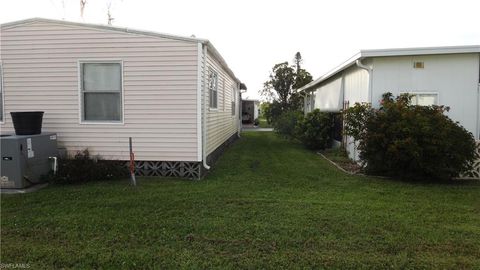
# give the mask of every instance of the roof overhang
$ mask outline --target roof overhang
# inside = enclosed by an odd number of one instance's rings
[[[150,31],[141,30],[129,28],[108,25],[74,22],[70,21],[60,20],[41,18],[31,18],[27,19],[0,24],[0,29],[7,29],[15,27],[22,25],[29,24],[37,22],[41,22],[71,26],[84,27],[109,31],[113,31],[159,38],[164,38],[188,42],[205,44],[214,57],[227,72],[236,82],[238,84],[244,84],[237,78],[233,72],[228,66],[226,62],[223,58],[218,51],[208,39],[204,39],[191,37],[185,37],[181,36]]]
[[[381,57],[403,56],[426,55],[454,54],[469,53],[480,53],[480,45],[469,45],[465,46],[457,46],[435,47],[402,48],[386,49],[362,50],[338,66],[310,83],[298,89],[298,91],[313,91],[314,87],[342,71],[356,64],[356,60],[362,60],[366,58]]]

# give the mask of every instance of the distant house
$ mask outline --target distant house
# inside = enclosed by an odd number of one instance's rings
[[[244,99],[246,100],[242,100],[242,122],[245,123],[254,123],[254,120],[258,118],[259,117],[259,113],[260,101],[258,100],[248,99]]]
[[[166,175],[198,178],[201,173],[220,152],[224,145],[235,138],[241,127],[239,103],[241,83],[209,40],[108,26],[35,18],[1,25],[0,62],[3,86],[1,90],[1,133],[13,133],[13,128],[9,112],[18,111],[45,111],[43,131],[58,133],[58,145],[71,153],[87,148],[93,154],[112,160],[129,160],[128,138],[132,136],[138,171],[148,175]]]
[[[382,94],[388,92],[398,95],[404,93],[409,93],[414,95],[412,102],[418,105],[447,105],[452,109],[447,113],[449,117],[458,122],[474,135],[476,139],[480,139],[480,118],[479,114],[480,94],[480,46],[458,46],[451,47],[411,48],[399,49],[363,50],[339,66],[299,90],[305,92],[305,113],[317,108],[327,112],[339,112],[344,108],[352,106],[357,102],[371,103],[373,107],[379,107]],[[359,157],[351,138],[347,138],[346,144],[349,155],[353,160]]]

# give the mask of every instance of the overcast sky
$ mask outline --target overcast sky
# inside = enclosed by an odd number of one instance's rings
[[[273,65],[280,62],[292,60],[296,52],[300,51],[304,59],[304,67],[316,78],[336,66],[362,49],[480,44],[480,1],[466,1],[462,0],[448,1],[423,1],[419,0],[383,1],[364,0],[360,1],[268,0],[203,0],[112,0],[111,12],[114,18],[113,25],[187,36],[195,35],[196,37],[209,39],[220,52],[236,75],[241,80],[248,86],[248,93],[244,97],[256,98]],[[40,17],[107,24],[107,4],[111,0],[87,0],[83,21],[80,17],[79,0],[0,0],[0,23],[34,17]]]

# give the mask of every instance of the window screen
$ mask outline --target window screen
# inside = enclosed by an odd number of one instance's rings
[[[426,106],[437,105],[438,103],[438,95],[436,94],[413,94],[412,101],[412,105]]]
[[[122,68],[120,63],[81,63],[81,72],[82,110],[82,116],[85,121],[122,121]]]

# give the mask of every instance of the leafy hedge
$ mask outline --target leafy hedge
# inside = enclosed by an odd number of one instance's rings
[[[88,150],[87,149],[78,152],[73,156],[68,156],[58,160],[58,170],[56,175],[49,175],[46,180],[55,183],[67,184],[82,183],[94,181],[99,181],[122,178],[128,176],[128,170],[124,164],[126,162],[118,161],[103,160],[96,156],[91,156]]]
[[[307,114],[303,119],[301,119],[297,124],[296,129],[296,133],[297,137],[307,148],[316,150],[319,149],[325,149],[331,146],[331,144],[333,137],[334,119],[332,114],[321,112],[317,109]]]
[[[272,125],[274,128],[275,132],[285,138],[292,139],[297,139],[296,128],[298,124],[303,118],[303,113],[298,111],[286,111],[275,117]]]
[[[411,95],[401,95],[395,98],[391,93],[385,93],[383,97],[381,107],[373,110],[368,104],[357,104],[345,111],[345,133],[359,142],[360,158],[364,165],[367,173],[395,176],[416,179],[434,178],[439,179],[449,179],[456,176],[461,172],[469,169],[469,162],[475,158],[475,141],[472,134],[463,127],[444,114],[450,108],[443,106],[411,106]]]
[[[305,115],[299,111],[286,111],[274,117],[272,125],[276,133],[282,136],[282,137],[302,142],[307,148],[315,150],[328,148],[331,144],[334,133],[334,114],[321,112],[317,109]]]

